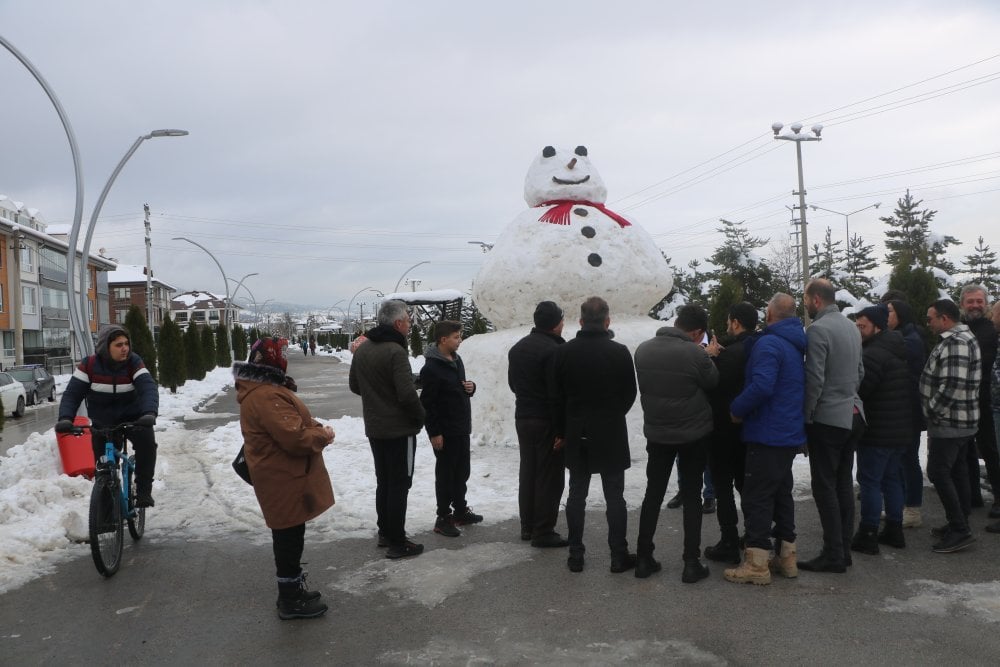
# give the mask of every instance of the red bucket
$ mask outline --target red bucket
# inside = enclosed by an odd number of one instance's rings
[[[71,433],[57,433],[57,442],[64,472],[70,476],[80,476],[93,477],[95,470],[95,461],[92,446],[92,438],[89,430],[80,435],[75,435]],[[89,426],[90,420],[85,416],[76,416],[73,421],[75,426]]]

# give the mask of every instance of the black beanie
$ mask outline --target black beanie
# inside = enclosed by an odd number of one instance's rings
[[[536,307],[533,317],[534,323],[537,328],[544,331],[550,331],[556,327],[563,319],[563,312],[556,303],[549,301],[541,301]]]

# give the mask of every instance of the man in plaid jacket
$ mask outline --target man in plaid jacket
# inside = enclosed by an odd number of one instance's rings
[[[938,494],[947,516],[948,524],[931,532],[938,541],[931,548],[938,553],[949,553],[966,548],[975,541],[968,524],[968,516],[971,512],[969,480],[965,453],[977,431],[979,419],[979,387],[982,370],[979,344],[967,325],[960,323],[960,310],[952,300],[942,299],[933,303],[927,310],[928,328],[941,339],[927,359],[919,384],[923,409],[928,425],[928,452],[927,475]]]

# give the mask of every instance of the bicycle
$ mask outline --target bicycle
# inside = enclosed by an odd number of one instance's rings
[[[134,455],[126,455],[126,434],[131,428],[142,427],[133,422],[126,422],[108,429],[99,429],[92,426],[76,426],[70,432],[80,436],[86,429],[105,438],[105,453],[97,462],[89,511],[89,532],[91,552],[97,571],[105,577],[112,577],[120,568],[124,539],[123,520],[127,524],[130,535],[136,541],[143,537],[145,524],[145,507],[136,507],[135,465]]]

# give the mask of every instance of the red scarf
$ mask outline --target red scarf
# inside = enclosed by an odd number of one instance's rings
[[[570,212],[574,205],[579,205],[588,206],[596,208],[609,217],[616,221],[623,228],[632,225],[629,221],[622,216],[606,208],[604,204],[600,203],[585,201],[563,200],[544,201],[539,207],[544,206],[553,206],[539,218],[539,222],[544,222],[561,225],[568,225]]]

